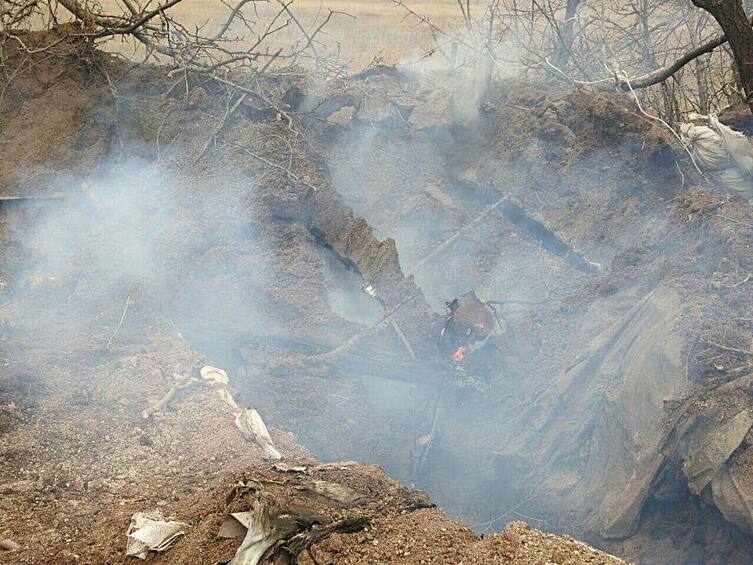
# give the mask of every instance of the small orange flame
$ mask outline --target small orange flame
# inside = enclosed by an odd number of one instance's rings
[[[464,346],[460,346],[456,351],[453,356],[453,360],[458,363],[462,363],[465,357],[466,352],[466,348]]]

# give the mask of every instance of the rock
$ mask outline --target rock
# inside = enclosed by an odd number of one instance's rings
[[[689,489],[706,504],[715,505],[726,519],[749,532],[753,532],[753,478],[750,470],[753,466],[753,452],[747,443],[753,424],[753,406],[750,401],[750,391],[753,386],[753,375],[745,375],[707,391],[698,391],[670,410],[670,418],[674,423],[671,432],[672,441],[665,449],[682,467]]]
[[[706,487],[721,468],[740,445],[753,424],[753,411],[743,410],[728,421],[721,425],[714,423],[697,436],[683,462],[683,470],[687,477],[690,489],[694,494],[698,494]]]
[[[10,539],[5,539],[0,542],[0,550],[9,551],[17,551],[21,549],[21,546],[17,543]]]
[[[640,513],[664,461],[662,452],[664,401],[681,398],[687,387],[682,355],[685,340],[676,328],[684,307],[679,292],[667,287],[658,287],[640,300],[614,324],[592,341],[589,352],[570,369],[559,375],[523,416],[503,460],[531,451],[541,453],[541,459],[534,462],[565,478],[577,472],[577,481],[569,479],[561,484],[568,484],[566,496],[575,507],[577,500],[591,499],[595,502],[591,523],[604,537],[621,538],[631,535],[639,521]],[[575,455],[582,461],[611,461],[609,466],[588,465],[574,468],[566,464]],[[584,447],[582,439],[587,433],[590,439]]]
[[[714,503],[726,519],[748,532],[753,532],[753,483],[742,473],[738,473],[734,466],[728,462],[717,474],[711,483],[711,487]]]

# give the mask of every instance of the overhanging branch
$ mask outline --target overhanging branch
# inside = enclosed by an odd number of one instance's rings
[[[618,80],[618,86],[623,90],[628,91],[632,85],[632,89],[642,89],[665,81],[689,63],[694,60],[703,55],[711,52],[729,41],[725,34],[720,34],[696,48],[684,54],[673,63],[644,75],[630,79],[630,85],[624,80]],[[753,25],[753,16],[749,20],[749,25]]]
[[[635,89],[642,89],[665,81],[689,63],[699,57],[710,52],[728,42],[726,35],[722,34],[684,54],[670,65],[660,68],[642,76],[631,79],[629,84]],[[630,88],[626,81],[619,79],[618,86],[623,90],[628,91]]]

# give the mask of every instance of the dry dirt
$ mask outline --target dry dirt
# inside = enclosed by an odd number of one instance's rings
[[[0,537],[18,542],[22,549],[0,555],[5,563],[118,563],[131,561],[124,557],[126,532],[132,513],[155,508],[190,524],[188,534],[163,556],[150,558],[149,562],[180,563],[212,563],[233,557],[238,541],[217,539],[216,533],[228,513],[248,510],[240,501],[228,506],[226,499],[240,480],[262,482],[276,509],[303,508],[310,515],[322,514],[334,519],[351,512],[299,495],[296,486],[309,484],[310,477],[348,486],[369,502],[354,512],[373,521],[361,534],[339,534],[312,550],[318,563],[371,563],[375,562],[476,563],[502,562],[521,563],[622,563],[578,542],[540,533],[516,522],[502,533],[481,538],[430,507],[426,494],[413,491],[388,478],[381,469],[353,463],[318,465],[291,435],[273,429],[272,437],[285,456],[285,465],[308,465],[310,470],[303,475],[274,471],[259,448],[242,439],[225,407],[214,392],[199,389],[182,392],[166,411],[144,421],[139,413],[165,393],[165,373],[190,369],[200,359],[175,338],[158,336],[133,355],[101,355],[115,359],[78,359],[75,366],[62,361],[40,382],[26,372],[23,361],[6,360],[3,384],[3,409]]]
[[[156,403],[174,383],[174,374],[192,374],[209,359],[197,353],[182,334],[211,333],[217,321],[209,311],[193,317],[183,303],[178,281],[206,279],[236,300],[272,305],[285,321],[285,339],[320,350],[341,343],[359,329],[328,312],[320,262],[314,254],[316,233],[374,277],[388,279],[396,295],[384,297],[393,303],[416,287],[399,272],[394,244],[380,242],[329,192],[313,203],[315,232],[294,217],[304,217],[300,183],[283,183],[253,160],[237,161],[222,171],[220,154],[200,172],[198,184],[175,169],[158,194],[144,194],[148,216],[126,226],[112,219],[102,178],[126,138],[133,153],[197,151],[206,128],[188,115],[211,119],[214,102],[164,102],[179,114],[162,127],[153,118],[166,110],[126,99],[126,90],[144,96],[159,95],[167,85],[155,71],[135,71],[115,94],[99,72],[104,64],[114,73],[124,69],[82,46],[64,44],[49,57],[22,61],[31,68],[15,79],[0,108],[2,134],[0,184],[3,196],[41,196],[61,192],[63,198],[2,204],[3,258],[0,273],[5,285],[0,386],[0,538],[15,541],[21,549],[0,552],[0,561],[11,563],[119,563],[129,561],[124,555],[128,523],[133,512],[156,508],[189,524],[188,534],[165,554],[149,557],[149,563],[212,563],[232,557],[239,540],[218,540],[215,533],[228,512],[244,509],[241,501],[226,502],[240,479],[260,481],[276,512],[295,508],[334,519],[352,513],[369,517],[370,525],[359,533],[335,535],[301,557],[303,563],[623,563],[572,539],[544,534],[516,521],[499,533],[480,537],[430,506],[427,495],[396,483],[377,467],[351,463],[320,466],[291,433],[272,427],[272,437],[288,463],[308,466],[306,474],[275,472],[258,447],[243,440],[226,408],[213,391],[196,387],[180,391],[166,409],[144,419],[141,412]],[[153,235],[157,249],[171,249],[171,262],[140,275],[126,287],[108,271],[109,265],[131,260],[105,244],[108,261],[98,263],[87,246],[53,272],[45,270],[45,242],[27,236],[73,201],[75,214],[84,208],[86,237],[122,243],[133,233]],[[299,494],[313,477],[344,485],[365,497],[365,506],[348,510]],[[206,186],[231,188],[243,196],[233,217],[207,203]],[[432,316],[421,303],[404,308],[402,324],[420,333]],[[221,262],[236,263],[239,290],[212,269]],[[269,348],[256,357],[275,356],[280,347],[271,324],[262,329]],[[246,138],[273,133],[280,124],[259,123]],[[182,332],[167,312],[186,315],[188,332]],[[250,321],[238,313],[236,331],[243,332],[244,322],[258,331],[259,319]],[[395,350],[395,337],[377,336],[374,344]],[[261,282],[251,274],[270,268],[273,282]],[[10,63],[20,63],[22,55],[7,51]],[[318,185],[322,176],[314,169],[307,178]],[[29,36],[30,45],[55,37]],[[245,231],[248,224],[257,230],[251,239]],[[243,191],[250,182],[263,190]],[[217,226],[223,226],[226,238],[217,236]]]

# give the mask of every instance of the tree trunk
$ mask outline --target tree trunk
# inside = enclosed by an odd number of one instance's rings
[[[558,34],[557,43],[554,58],[554,63],[557,68],[564,70],[571,56],[572,46],[575,38],[574,29],[575,22],[577,15],[577,9],[581,0],[567,0],[564,24]]]
[[[709,12],[721,26],[732,50],[746,97],[746,103],[753,109],[753,30],[746,15],[742,0],[692,0],[693,4]]]

